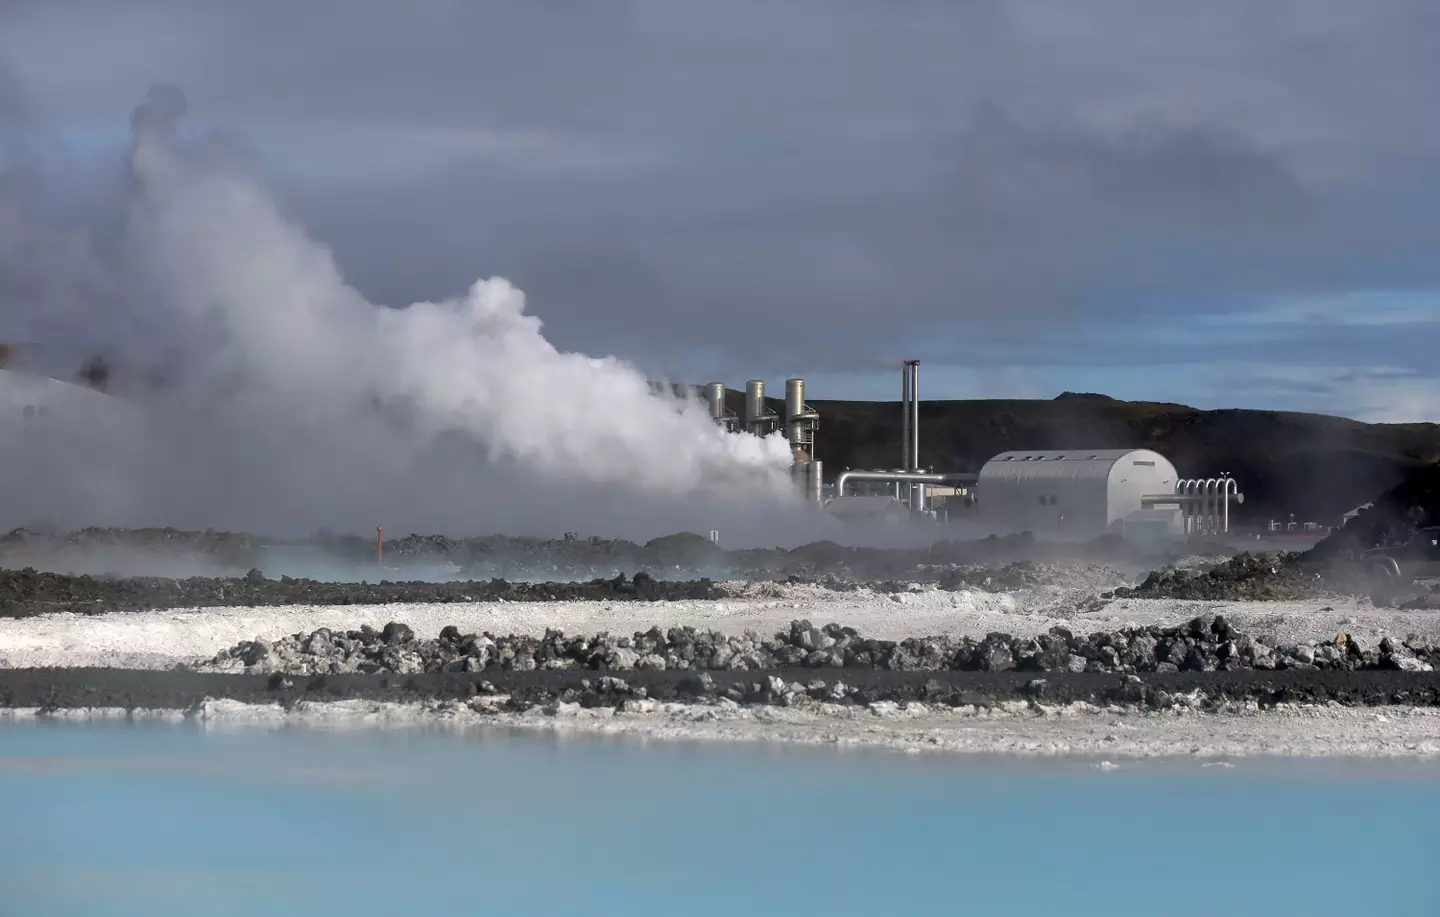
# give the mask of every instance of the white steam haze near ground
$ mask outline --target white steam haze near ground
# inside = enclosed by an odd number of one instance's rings
[[[286,217],[260,182],[178,131],[186,100],[178,88],[158,87],[134,113],[128,196],[108,242],[87,247],[87,269],[104,279],[103,294],[84,304],[97,328],[129,327],[129,345],[148,366],[162,365],[170,385],[125,392],[126,403],[72,395],[61,410],[5,439],[4,512],[12,526],[40,518],[61,525],[164,525],[299,534],[324,526],[347,531],[486,533],[580,534],[643,538],[675,531],[720,529],[728,545],[810,540],[827,528],[819,516],[797,502],[789,478],[790,449],[783,438],[724,434],[696,401],[655,397],[641,372],[621,360],[559,351],[547,341],[522,292],[500,277],[479,280],[459,298],[396,309],[370,303],[343,279],[329,250]],[[55,263],[75,263],[73,249]]]

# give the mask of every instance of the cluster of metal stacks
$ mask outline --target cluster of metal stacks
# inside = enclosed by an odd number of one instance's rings
[[[1146,449],[1013,451],[994,456],[977,472],[938,472],[920,466],[918,359],[903,362],[901,463],[897,469],[845,470],[836,477],[828,500],[822,480],[822,463],[815,458],[815,437],[820,415],[804,401],[804,380],[787,379],[784,415],[766,408],[764,382],[754,379],[746,383],[743,417],[726,409],[724,383],[709,383],[704,391],[712,418],[731,432],[745,431],[766,437],[782,429],[794,452],[792,474],[806,498],[841,516],[897,519],[921,517],[936,521],[976,523],[995,535],[1029,531],[1042,537],[1085,538],[1111,533],[1140,538],[1228,533],[1230,503],[1244,503],[1236,481],[1227,475],[1206,479],[1181,479],[1168,458]]]
[[[805,384],[803,379],[793,378],[786,381],[783,417],[770,410],[765,403],[765,384],[761,379],[746,382],[743,417],[738,417],[724,405],[726,390],[723,383],[713,382],[705,385],[705,398],[712,419],[730,432],[743,431],[766,437],[782,428],[793,452],[792,477],[808,500],[819,504],[823,499],[823,463],[815,458],[815,439],[819,424],[819,414],[805,402]]]

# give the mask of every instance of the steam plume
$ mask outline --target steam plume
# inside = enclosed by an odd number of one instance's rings
[[[104,309],[125,308],[125,325],[144,330],[135,345],[152,362],[165,355],[166,386],[133,394],[136,406],[116,409],[116,419],[77,431],[58,418],[46,429],[32,424],[23,439],[30,493],[19,503],[32,513],[78,517],[83,523],[146,523],[293,529],[385,523],[474,532],[518,525],[539,531],[567,524],[598,526],[617,513],[667,531],[688,520],[787,513],[789,448],[783,438],[723,434],[694,400],[655,397],[645,376],[624,361],[559,351],[545,338],[521,291],[502,278],[479,280],[460,298],[393,309],[372,304],[345,282],[330,252],[286,216],[262,185],[239,170],[216,165],[180,140],[176,129],[186,103],[178,89],[153,91],[133,115],[129,197],[106,277],[117,278]],[[47,469],[57,451],[69,458],[63,468]],[[114,315],[96,314],[100,326],[115,326]]]

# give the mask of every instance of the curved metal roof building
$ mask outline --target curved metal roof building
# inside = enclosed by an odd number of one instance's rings
[[[1142,509],[1141,498],[1144,494],[1174,494],[1178,474],[1170,461],[1152,450],[1078,450],[1004,452],[992,458],[981,468],[976,485],[978,517],[995,535],[1031,531],[1038,537],[1093,537],[1113,530],[1121,519]]]

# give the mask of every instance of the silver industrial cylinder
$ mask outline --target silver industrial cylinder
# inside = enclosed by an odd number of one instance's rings
[[[760,380],[751,380],[746,382],[746,390],[743,421],[746,431],[754,433],[760,433],[759,427],[764,411],[764,382]]]
[[[802,438],[801,423],[799,419],[804,412],[804,380],[799,378],[786,380],[785,397],[785,407],[786,439],[792,443],[799,443]]]
[[[707,408],[712,419],[718,423],[723,422],[725,414],[725,387],[723,383],[713,382],[706,385],[704,391]]]
[[[822,461],[812,460],[806,463],[806,495],[808,500],[817,504],[821,503],[823,494],[822,471]]]

